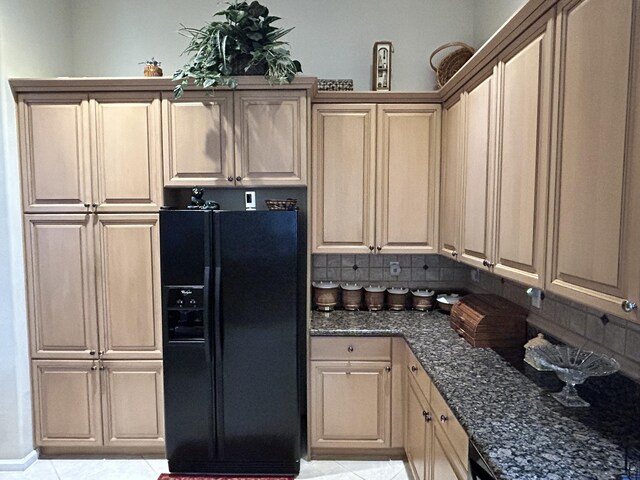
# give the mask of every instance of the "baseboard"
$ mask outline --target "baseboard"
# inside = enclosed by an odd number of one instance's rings
[[[38,454],[37,450],[33,450],[21,459],[0,459],[0,471],[24,471],[38,459]]]

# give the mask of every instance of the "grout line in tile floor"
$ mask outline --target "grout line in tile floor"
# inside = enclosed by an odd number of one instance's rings
[[[39,459],[24,472],[0,472],[0,480],[94,480],[98,479],[115,480],[156,480],[159,474],[168,472],[166,460],[158,458],[147,458],[143,456],[112,459],[74,457],[47,459]],[[303,460],[299,480],[412,480],[403,461],[314,461],[308,462]]]

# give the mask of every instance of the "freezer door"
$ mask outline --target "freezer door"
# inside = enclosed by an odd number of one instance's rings
[[[299,302],[298,279],[300,264],[298,253],[298,212],[259,211],[255,212],[222,212],[213,214],[214,262],[218,292],[214,338],[215,347],[218,444],[220,460],[224,462],[276,463],[291,464],[298,462],[300,457],[300,414],[298,393],[299,383],[298,369],[302,360],[298,342]]]

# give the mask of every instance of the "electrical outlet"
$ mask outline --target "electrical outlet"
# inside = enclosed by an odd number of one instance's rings
[[[247,211],[252,211],[256,210],[256,208],[255,191],[246,191],[245,194],[245,206]]]
[[[528,289],[527,290],[527,294],[531,299],[531,305],[535,308],[540,309],[541,307],[541,303],[543,295],[543,294],[541,290],[536,288],[530,288]]]
[[[471,269],[470,273],[471,281],[474,283],[479,283],[480,281],[480,273],[479,269]]]
[[[399,276],[401,272],[401,268],[399,262],[397,262],[392,261],[389,265],[389,272],[391,276]]]

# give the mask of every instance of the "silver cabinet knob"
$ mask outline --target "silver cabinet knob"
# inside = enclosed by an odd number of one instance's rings
[[[82,204],[84,205],[84,207],[88,209],[91,205],[92,204],[86,203]]]
[[[232,176],[228,176],[227,179],[229,182],[233,182],[233,180],[234,180]]]
[[[413,372],[417,372],[418,370],[417,366],[413,365],[411,367],[411,371]]]
[[[96,353],[96,351],[94,350],[90,350],[89,353],[89,355],[94,356]]]
[[[371,245],[368,247],[370,251],[374,251],[375,247],[372,245]]]
[[[638,305],[636,302],[632,302],[628,300],[624,300],[621,305],[623,310],[626,312],[630,312],[638,310]]]
[[[351,345],[349,345],[347,349],[350,353],[354,351],[354,347]]]
[[[390,366],[386,366],[388,367],[385,367],[385,371],[387,372],[391,372],[392,368]]]
[[[377,246],[376,249],[379,253],[380,252],[382,248],[381,246]]]
[[[495,266],[495,264],[488,261],[489,260],[485,260],[487,259],[483,260],[483,265],[488,268]]]
[[[444,423],[448,421],[448,416],[443,414],[440,416],[440,420],[443,424]]]
[[[432,421],[432,418],[430,413],[425,411],[423,411],[423,416],[426,422],[428,423]]]
[[[458,252],[454,250],[454,251],[451,252],[451,256],[456,257],[458,256]]]
[[[97,366],[93,365],[92,367],[91,365],[91,370],[93,371],[97,370]]]
[[[242,177],[241,176],[237,176],[236,178],[236,182],[237,180],[238,182],[242,181]]]

